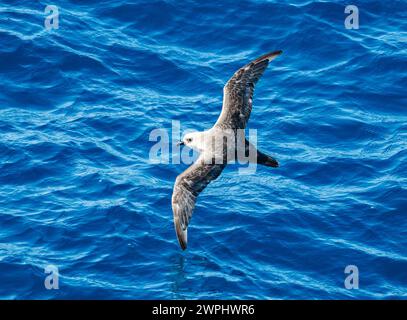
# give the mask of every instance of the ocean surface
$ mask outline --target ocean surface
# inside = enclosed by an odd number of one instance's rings
[[[81,1],[77,0],[35,1],[1,1],[0,10],[0,298],[7,299],[390,299],[407,299],[407,1],[401,1],[195,1]],[[284,53],[272,62],[257,85],[249,128],[257,129],[257,146],[279,160],[280,168],[259,167],[253,175],[238,174],[238,165],[232,165],[200,195],[189,229],[188,250],[181,251],[174,232],[171,201],[174,178],[189,166],[182,163],[152,161],[149,154],[156,142],[149,136],[154,129],[172,131],[173,120],[180,123],[181,131],[209,129],[221,111],[223,85],[239,67],[265,53],[281,49]],[[354,3],[359,8],[359,29],[345,29],[345,6]],[[346,266],[358,267],[359,289],[345,289]],[[46,5],[58,6],[58,29],[46,30]],[[52,275],[58,278],[58,289],[47,290],[44,283]],[[59,270],[50,275],[43,269],[51,265]]]

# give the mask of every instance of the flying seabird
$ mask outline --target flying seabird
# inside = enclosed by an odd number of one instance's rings
[[[187,169],[176,178],[172,196],[172,205],[175,229],[180,246],[184,251],[187,246],[187,230],[195,205],[196,199],[208,184],[219,176],[229,161],[231,155],[236,156],[240,149],[245,154],[254,154],[254,163],[272,167],[278,167],[278,162],[273,158],[257,150],[244,136],[244,131],[252,109],[252,102],[255,85],[262,75],[270,62],[283,52],[275,51],[264,55],[254,60],[238,70],[226,84],[223,90],[223,105],[221,114],[213,127],[206,131],[186,134],[179,144],[188,146],[200,152],[198,159]],[[221,146],[216,142],[221,140]]]

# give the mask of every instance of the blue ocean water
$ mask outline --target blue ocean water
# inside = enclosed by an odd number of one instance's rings
[[[407,5],[406,1],[320,1],[152,1],[80,1],[76,0],[36,1],[1,1],[0,12],[0,299],[358,299],[407,298],[407,98]],[[273,61],[257,85],[249,128],[258,129],[258,147],[279,159],[280,169],[259,167],[254,175],[236,175],[237,166],[230,166],[200,195],[189,230],[189,248],[181,252],[173,228],[171,197],[175,177],[188,167],[184,164],[158,164],[149,160],[151,130],[158,128],[171,129],[172,120],[180,121],[182,130],[211,128],[221,110],[223,85],[240,66],[263,54],[280,48],[284,53]],[[360,29],[346,30],[344,9],[349,3],[359,6]],[[46,31],[44,7],[53,4],[59,8],[59,29]],[[55,265],[59,271],[59,290],[47,290],[44,285],[46,265]],[[345,269],[350,264],[359,269],[359,289],[345,289]]]

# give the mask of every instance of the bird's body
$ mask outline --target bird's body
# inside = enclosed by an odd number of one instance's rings
[[[175,228],[181,248],[186,250],[187,242],[187,229],[194,209],[197,196],[208,184],[219,176],[227,164],[233,161],[247,161],[272,167],[277,167],[278,163],[275,159],[259,151],[250,142],[246,140],[244,131],[251,112],[254,87],[266,68],[269,62],[279,55],[282,51],[277,51],[262,56],[238,70],[226,84],[224,88],[223,108],[218,120],[212,128],[206,131],[187,134],[181,142],[182,143],[200,152],[199,158],[190,167],[177,177],[174,187],[172,201]]]

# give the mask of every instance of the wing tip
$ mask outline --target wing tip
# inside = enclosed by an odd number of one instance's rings
[[[175,227],[176,232],[179,244],[182,250],[185,250],[187,247],[187,229],[183,230],[179,222],[180,221],[174,221]]]
[[[258,63],[265,60],[269,60],[267,61],[269,62],[273,60],[278,56],[284,52],[282,50],[278,50],[276,51],[270,52],[266,54],[263,55],[255,60],[254,63]]]

